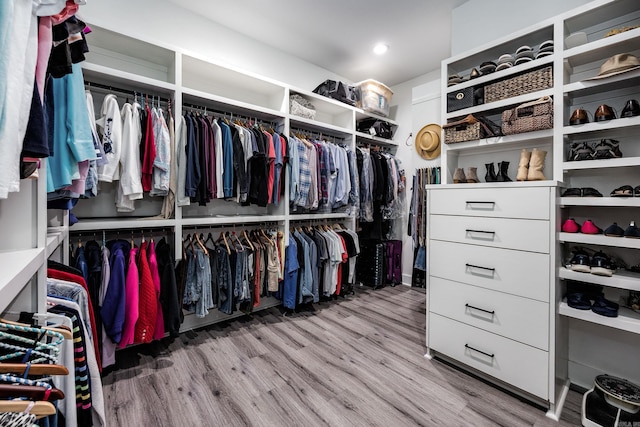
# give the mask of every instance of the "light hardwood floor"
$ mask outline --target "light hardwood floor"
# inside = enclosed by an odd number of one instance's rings
[[[425,292],[398,285],[377,290],[362,289],[350,298],[317,305],[315,311],[285,316],[276,308],[185,334],[174,340],[126,349],[118,353],[118,368],[103,378],[107,416],[111,426],[389,426],[537,426],[580,426],[579,406],[581,395],[570,391],[560,423],[549,420],[543,411],[439,361],[425,360]]]

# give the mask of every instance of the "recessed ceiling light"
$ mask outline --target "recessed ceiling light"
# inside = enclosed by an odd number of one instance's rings
[[[373,52],[378,55],[381,55],[387,52],[389,46],[383,43],[378,43],[380,44],[375,45],[373,49]]]

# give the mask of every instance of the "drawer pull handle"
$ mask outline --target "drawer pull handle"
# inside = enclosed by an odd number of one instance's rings
[[[470,205],[478,204],[483,205],[490,204],[493,206],[495,206],[495,202],[491,201],[466,201],[465,204]]]
[[[465,307],[476,310],[480,311],[493,315],[495,314],[495,312],[494,310],[490,311],[485,309],[479,308],[468,304],[468,303],[464,305],[466,306]]]
[[[488,357],[493,358],[494,358],[495,355],[494,354],[490,354],[486,352],[482,351],[472,347],[467,344],[465,344],[465,348],[482,354]]]
[[[466,267],[470,268],[474,268],[481,269],[493,272],[495,272],[495,268],[484,267],[470,264],[469,263],[465,263]]]
[[[470,229],[466,229],[466,232],[469,233],[481,233],[495,235],[496,233],[492,231],[474,230]]]

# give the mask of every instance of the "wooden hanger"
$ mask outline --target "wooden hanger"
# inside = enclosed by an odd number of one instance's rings
[[[0,403],[0,412],[24,412],[28,410],[30,413],[36,415],[36,418],[41,418],[47,416],[56,414],[56,409],[51,402],[43,401],[36,401],[36,402],[21,400],[2,400]],[[33,405],[29,410],[29,407],[32,403]]]
[[[49,388],[41,386],[30,385],[0,384],[0,398],[9,398],[24,397],[33,400],[40,400],[53,401],[63,399],[65,396],[62,390],[53,387]],[[49,391],[47,397],[47,389]]]
[[[36,364],[14,363],[0,363],[0,372],[3,373],[18,374],[22,375],[28,370],[28,374],[36,376],[51,375],[58,375],[60,376],[69,374],[68,368],[64,365],[52,364]]]
[[[246,230],[243,230],[243,236],[248,245],[253,252],[255,249],[248,237]]]
[[[206,256],[209,256],[208,250],[207,249],[204,245],[199,236],[197,233],[194,233],[194,234],[196,241],[201,249],[203,250]]]
[[[221,232],[217,240],[216,239],[216,243],[220,242],[222,240],[224,243],[226,250],[229,255],[231,255],[231,251],[226,237],[225,232]]]

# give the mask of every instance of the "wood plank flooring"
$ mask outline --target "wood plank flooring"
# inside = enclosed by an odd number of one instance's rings
[[[118,367],[103,378],[107,416],[111,426],[153,425],[160,426],[481,426],[556,426],[560,427],[580,425],[580,394],[571,391],[559,423],[549,420],[543,411],[439,361],[425,360],[425,291],[401,286],[378,290],[362,289],[353,297],[316,306],[315,311],[284,316],[277,308],[184,334],[176,339],[123,350],[118,353]]]

